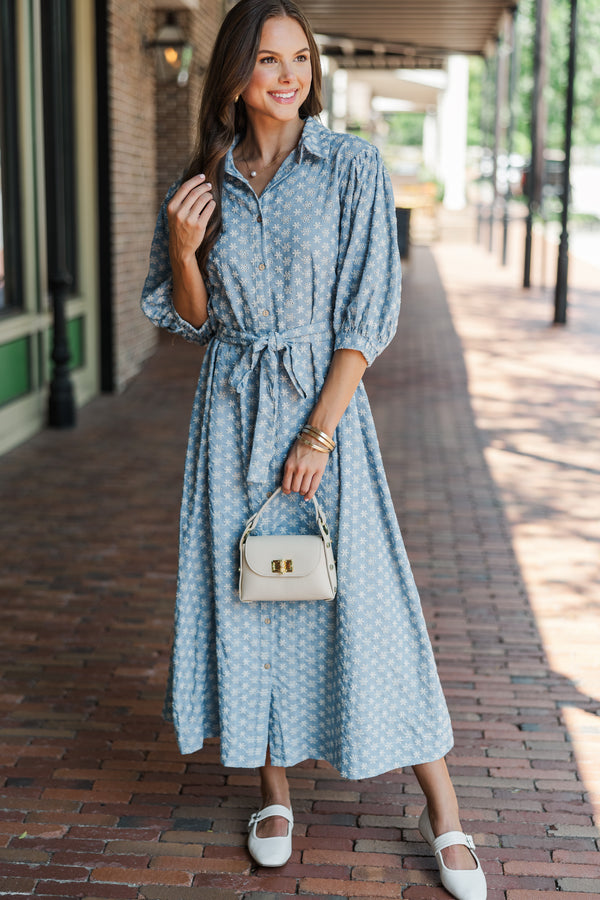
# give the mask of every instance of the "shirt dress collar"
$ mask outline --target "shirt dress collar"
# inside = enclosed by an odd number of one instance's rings
[[[325,159],[329,157],[332,132],[313,117],[308,117],[305,121],[304,127],[298,145],[296,153],[296,161],[301,162],[307,152],[316,157]],[[237,134],[225,157],[225,173],[239,179],[241,174],[234,164],[233,153],[242,136]]]

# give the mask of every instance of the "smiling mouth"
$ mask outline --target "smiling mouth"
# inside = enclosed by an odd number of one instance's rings
[[[294,100],[298,92],[297,90],[282,92],[284,91],[276,92],[269,92],[270,96],[274,99],[280,102],[290,102]]]

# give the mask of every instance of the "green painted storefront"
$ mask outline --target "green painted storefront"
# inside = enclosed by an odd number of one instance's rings
[[[67,261],[73,276],[73,287],[65,303],[72,378],[77,405],[84,403],[98,392],[98,237],[97,206],[95,11],[94,0],[0,0],[0,173],[1,177],[0,266],[0,452],[12,448],[46,424],[53,334],[49,263],[53,249],[51,205],[55,198],[48,137],[49,123],[48,91],[49,77],[58,60],[63,69],[64,101],[60,126],[65,145],[63,165],[67,198],[64,217],[67,240]],[[58,37],[48,25],[50,7],[63,25]]]

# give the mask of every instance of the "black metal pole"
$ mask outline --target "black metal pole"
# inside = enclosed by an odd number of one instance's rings
[[[48,422],[50,426],[60,428],[71,427],[75,425],[75,407],[73,391],[69,368],[71,356],[68,342],[65,309],[65,304],[68,294],[68,290],[72,282],[71,276],[65,271],[56,270],[50,279],[50,283],[53,299],[53,342],[51,358],[54,364],[52,378],[50,383],[48,407]]]
[[[508,101],[507,150],[507,181],[504,199],[502,256],[502,266],[507,265],[508,232],[510,219],[509,203],[512,195],[509,178],[510,174],[510,162],[514,145],[514,98],[517,74],[518,53],[517,48],[517,32],[516,23],[518,11],[517,7],[513,7],[509,30],[510,50],[510,60],[508,94]]]
[[[541,181],[543,177],[543,157],[540,151],[543,144],[544,124],[544,105],[543,94],[546,67],[547,19],[548,0],[536,0],[536,21],[533,68],[534,79],[532,95],[530,138],[531,136],[531,157],[528,180],[528,211],[526,221],[525,255],[523,287],[530,287],[530,282],[533,218],[539,207],[541,196]]]
[[[69,368],[71,356],[68,342],[65,305],[72,279],[66,260],[66,206],[64,173],[65,151],[62,123],[64,119],[64,91],[68,89],[64,75],[62,55],[69,50],[64,41],[64,24],[62,18],[62,4],[53,1],[51,9],[52,46],[56,53],[52,60],[51,83],[45,86],[51,93],[52,116],[46,126],[52,129],[49,138],[52,148],[53,173],[55,181],[55,204],[48,217],[48,226],[54,229],[54,259],[48,259],[49,284],[53,300],[53,333],[52,354],[53,370],[49,388],[48,421],[50,426],[59,428],[72,427],[75,423],[75,403]]]
[[[555,296],[554,324],[565,324],[567,311],[568,265],[568,225],[570,190],[570,166],[574,101],[574,88],[576,61],[577,23],[577,0],[570,0],[571,4],[570,31],[570,42],[568,66],[568,76],[565,121],[565,156],[563,174],[561,224],[561,234],[559,247]]]

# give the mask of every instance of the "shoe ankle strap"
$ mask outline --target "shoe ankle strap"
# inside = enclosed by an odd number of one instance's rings
[[[250,827],[266,818],[274,816],[280,816],[285,818],[293,826],[294,822],[292,810],[280,804],[272,804],[252,814],[249,823],[249,827]]]
[[[475,845],[472,836],[458,831],[451,831],[445,833],[434,839],[432,847],[435,854],[450,846],[457,845],[462,845],[466,846],[473,851],[475,850]]]

